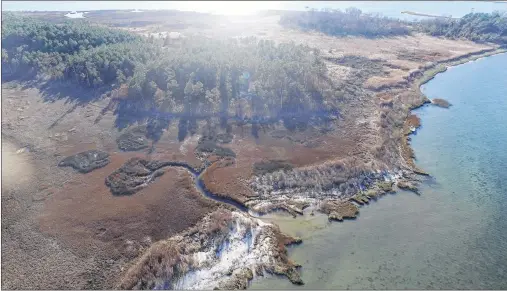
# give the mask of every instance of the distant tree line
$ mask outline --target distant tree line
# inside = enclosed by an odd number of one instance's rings
[[[417,30],[434,36],[439,36],[454,39],[458,39],[462,38],[477,42],[490,42],[507,45],[507,14],[504,12],[494,12],[492,13],[470,13],[459,19],[433,19],[420,21],[416,27]]]
[[[505,12],[481,13],[470,13],[459,19],[437,18],[419,21],[412,23],[376,15],[364,14],[359,8],[347,8],[345,12],[333,9],[312,10],[301,12],[287,12],[282,15],[280,19],[280,24],[285,27],[300,29],[306,31],[318,31],[330,35],[336,36],[355,35],[374,38],[394,36],[407,35],[414,31],[421,32],[434,36],[439,36],[454,39],[466,39],[478,42],[492,42],[502,44],[507,44],[507,15]]]
[[[54,24],[38,20],[34,18],[20,16],[13,13],[4,12],[2,22],[2,42],[4,47],[15,48],[21,47],[23,51],[50,53],[54,52],[70,54],[102,45],[130,41],[140,38],[139,37],[125,31],[108,29],[108,28],[90,24],[83,21],[73,21],[69,20],[63,24]]]
[[[360,9],[352,7],[343,12],[337,9],[326,9],[318,10],[312,9],[308,11],[296,12],[289,12],[282,15],[280,19],[280,24],[286,27],[318,31],[329,35],[338,36],[353,35],[373,38],[406,35],[410,33],[408,26],[403,21],[377,15],[364,14]]]

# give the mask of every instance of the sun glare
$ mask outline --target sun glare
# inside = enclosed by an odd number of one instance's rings
[[[182,10],[190,10],[202,12],[206,12],[215,14],[232,15],[246,15],[253,14],[261,10],[278,9],[281,7],[280,1],[189,1],[185,2],[180,2]]]

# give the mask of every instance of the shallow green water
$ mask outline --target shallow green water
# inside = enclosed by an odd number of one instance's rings
[[[421,196],[406,192],[389,195],[362,208],[358,220],[329,224],[323,216],[277,220],[283,229],[290,233],[304,237],[304,244],[291,248],[291,257],[303,265],[302,276],[306,284],[302,286],[295,286],[286,280],[274,277],[253,281],[251,289],[293,289],[379,289],[507,289],[507,54],[502,54],[455,67],[439,75],[421,89],[430,98],[443,98],[454,104],[449,110],[428,105],[415,112],[421,117],[423,126],[412,139],[418,165],[432,174],[433,178],[426,181],[421,187]]]

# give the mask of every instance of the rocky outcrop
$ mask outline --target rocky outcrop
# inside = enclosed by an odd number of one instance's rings
[[[87,173],[99,168],[106,166],[110,162],[109,158],[109,154],[105,152],[97,150],[90,150],[83,152],[64,158],[57,166],[64,167],[69,166],[82,173]]]
[[[256,276],[262,276],[265,272],[285,276],[292,282],[296,284],[303,284],[298,271],[299,266],[288,259],[286,245],[300,242],[281,233],[277,226],[265,223],[240,212],[223,209],[219,209],[205,217],[195,226],[180,234],[154,244],[150,247],[126,273],[117,287],[123,289],[151,289],[155,288],[174,289],[244,289],[248,286],[248,282]]]

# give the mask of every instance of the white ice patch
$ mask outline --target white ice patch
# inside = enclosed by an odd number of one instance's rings
[[[182,144],[181,144],[179,149],[182,154],[185,155],[187,154],[188,150],[187,148],[190,144],[195,143],[198,141],[201,136],[199,135],[195,135],[191,137],[185,139]]]
[[[227,277],[230,271],[246,267],[252,269],[259,263],[267,263],[271,261],[270,254],[270,238],[263,239],[260,235],[261,229],[268,224],[256,219],[248,218],[241,214],[233,213],[235,221],[233,227],[224,240],[219,242],[207,252],[198,252],[193,257],[199,262],[198,266],[203,267],[196,270],[190,271],[180,278],[173,282],[172,288],[177,289],[212,289],[218,286],[219,282]],[[257,239],[257,244],[253,244]]]
[[[80,13],[74,12],[70,12],[72,13],[68,13],[64,15],[65,17],[72,18],[85,18],[84,15],[87,12],[78,12]]]

